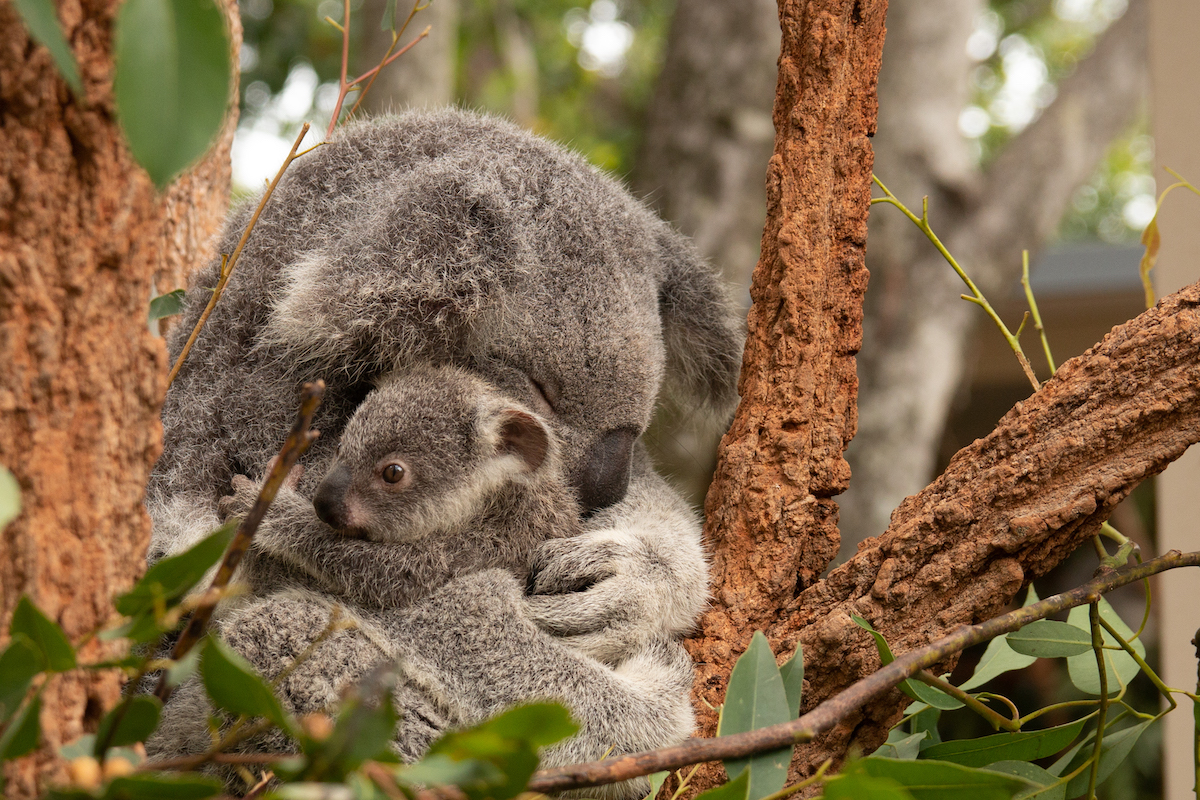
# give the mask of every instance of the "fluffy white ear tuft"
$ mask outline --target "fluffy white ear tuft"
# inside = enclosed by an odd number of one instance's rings
[[[500,420],[498,452],[515,455],[521,458],[529,472],[536,472],[547,459],[551,444],[551,435],[543,422],[530,413],[512,408],[504,408],[499,413]]]

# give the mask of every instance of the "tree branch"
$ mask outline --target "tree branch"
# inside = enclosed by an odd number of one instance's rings
[[[864,543],[857,556],[799,595],[787,616],[766,632],[777,649],[791,650],[799,639],[810,664],[839,664],[839,669],[812,669],[805,673],[809,703],[834,696],[878,663],[874,646],[854,628],[849,612],[867,617],[897,649],[912,649],[964,621],[991,618],[1026,583],[1051,569],[1098,529],[1115,505],[1143,480],[1159,472],[1200,437],[1200,283],[1165,298],[1159,305],[1116,329],[1086,353],[1065,363],[1041,390],[1009,412],[992,433],[959,452],[935,483],[901,503],[886,534]],[[898,695],[847,722],[804,752],[806,769],[845,752],[852,737],[869,750],[881,742],[905,701]]]
[[[716,738],[692,739],[678,746],[635,754],[615,759],[543,770],[534,774],[527,787],[531,791],[550,793],[610,783],[704,761],[742,758],[810,741],[818,734],[830,729],[851,712],[892,689],[903,680],[943,661],[949,656],[1064,610],[1095,602],[1104,593],[1170,569],[1200,565],[1200,552],[1182,553],[1173,551],[1152,561],[1115,570],[1106,570],[1085,585],[973,626],[964,626],[934,642],[899,656],[892,662],[793,721],[740,734]]]

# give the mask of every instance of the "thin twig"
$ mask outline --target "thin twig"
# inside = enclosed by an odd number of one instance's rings
[[[420,0],[414,0],[413,7],[398,31],[393,29],[392,34],[392,41],[377,67],[370,73],[370,80],[360,93],[351,109],[347,114],[347,120],[353,116],[367,95],[383,67],[395,60],[429,33],[431,26],[427,26],[425,31],[393,57],[393,51],[396,45],[407,29],[412,20],[418,12],[428,7],[430,0],[422,6]],[[351,83],[357,83],[363,79],[363,75]],[[390,3],[396,0],[389,0]]]
[[[203,634],[224,588],[229,582],[248,549],[254,534],[290,471],[319,433],[310,429],[313,416],[322,399],[325,386],[323,380],[304,384],[301,394],[301,405],[295,422],[276,459],[255,503],[240,524],[209,588],[176,643],[171,658],[177,662],[193,647]],[[171,692],[165,671],[154,694],[165,703]]]
[[[1036,300],[1031,288],[1029,273],[1029,250],[1022,250],[1022,274],[1021,283],[1023,287],[1035,327],[1039,334],[1045,356],[1051,375],[1055,373],[1057,369],[1042,322]]]
[[[1108,688],[1106,658],[1104,653],[1103,634],[1100,624],[1099,601],[1089,604],[1089,614],[1093,649],[1098,668],[1099,692],[1099,703],[1094,747],[1086,797],[1090,800],[1094,800],[1108,708]]]
[[[606,761],[560,767],[537,772],[527,785],[530,790],[548,793],[611,783],[700,762],[745,757],[809,741],[836,724],[850,713],[893,688],[903,680],[942,661],[948,656],[1063,610],[1094,602],[1105,592],[1174,568],[1200,565],[1200,552],[1172,552],[1143,564],[1105,571],[1082,586],[973,626],[964,626],[924,647],[904,654],[873,674],[862,679],[794,721],[745,733],[715,738],[692,739],[674,747],[634,754]]]
[[[971,291],[970,295],[959,295],[962,299],[980,306],[994,322],[1009,345],[1035,391],[1041,386],[1016,336],[1009,329],[973,281],[933,231],[928,218],[928,197],[923,198],[922,215],[919,217],[910,210],[885,186],[877,176],[872,175],[872,181],[887,195],[882,198],[872,198],[870,204],[883,203],[892,205],[898,209],[916,225],[935,247]]]
[[[305,122],[288,155],[267,188],[245,229],[232,255],[223,255],[219,279],[206,306],[172,368],[168,377],[168,387],[173,383],[202,328],[220,298],[246,243],[262,212],[287,168],[298,156],[297,151],[310,126]]]

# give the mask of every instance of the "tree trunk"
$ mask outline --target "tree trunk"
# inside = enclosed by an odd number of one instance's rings
[[[985,294],[1007,291],[1020,275],[1022,248],[1035,252],[1054,232],[1074,190],[1090,177],[1112,140],[1126,129],[1146,92],[1146,3],[1137,0],[1100,40],[1091,56],[1060,86],[1056,101],[982,172],[972,164],[956,121],[968,98],[967,78],[972,64],[963,47],[982,2],[892,0],[885,65],[880,78],[880,113],[876,173],[909,207],[919,211],[922,197],[929,196],[930,223]],[[843,555],[852,554],[855,544],[884,531],[893,508],[928,482],[951,403],[966,369],[965,352],[973,326],[984,318],[978,308],[957,299],[964,286],[927,240],[906,218],[891,209],[881,209],[872,219],[868,265],[874,277],[865,312],[864,341],[859,360],[859,434],[847,454],[854,478],[842,502]]]
[[[633,180],[635,190],[654,204],[659,213],[693,239],[701,253],[722,271],[726,281],[739,290],[738,303],[746,305],[743,295],[758,257],[766,206],[764,173],[774,142],[771,111],[780,37],[777,6],[774,0],[730,3],[725,0],[680,0],[673,16],[663,64],[648,111]],[[690,408],[663,407],[648,437],[657,463],[694,502],[701,504],[715,465],[716,444],[727,420],[712,421]]]
[[[732,660],[747,646],[752,630],[768,628],[793,598],[823,572],[838,548],[836,495],[845,489],[850,472],[841,455],[855,429],[856,376],[853,356],[861,342],[861,306],[867,278],[864,256],[876,107],[874,86],[882,52],[886,3],[881,0],[784,0],[779,7],[783,36],[774,114],[777,137],[767,179],[767,223],[751,288],[749,331],[739,389],[741,401],[731,428],[722,441],[720,461],[706,504],[706,538],[714,554],[714,602],[689,648],[699,667],[695,694],[715,706],[721,700]],[[716,716],[700,706],[703,733],[712,735]],[[697,789],[715,782],[715,771],[709,768]]]
[[[80,67],[87,103],[76,100],[59,77],[47,51],[29,38],[11,3],[0,4],[0,285],[0,460],[15,475],[21,487],[22,513],[0,539],[0,619],[7,620],[20,594],[26,594],[76,641],[108,620],[113,595],[127,588],[141,571],[150,523],[141,505],[144,484],[160,445],[159,409],[165,389],[166,352],[147,324],[147,305],[154,286],[161,292],[182,284],[183,276],[211,254],[211,244],[227,205],[232,119],[212,153],[164,196],[157,196],[146,174],[133,163],[113,117],[111,35],[117,0],[62,6],[62,24]],[[70,673],[55,678],[43,696],[42,750],[8,768],[7,797],[29,797],[64,774],[54,748],[92,729],[120,694],[121,674],[111,671],[101,674]],[[111,645],[93,639],[80,651],[81,660],[94,661],[116,655]],[[225,6],[234,24],[234,53],[241,39],[232,1]]]

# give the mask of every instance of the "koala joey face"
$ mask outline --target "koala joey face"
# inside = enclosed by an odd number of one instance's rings
[[[515,481],[527,481],[555,468],[554,441],[546,424],[535,415],[513,404],[486,383],[458,368],[417,368],[388,379],[365,398],[343,431],[335,462],[318,487],[313,501],[318,517],[342,534],[378,541],[414,542],[436,532],[452,532],[482,514],[498,490]]]

